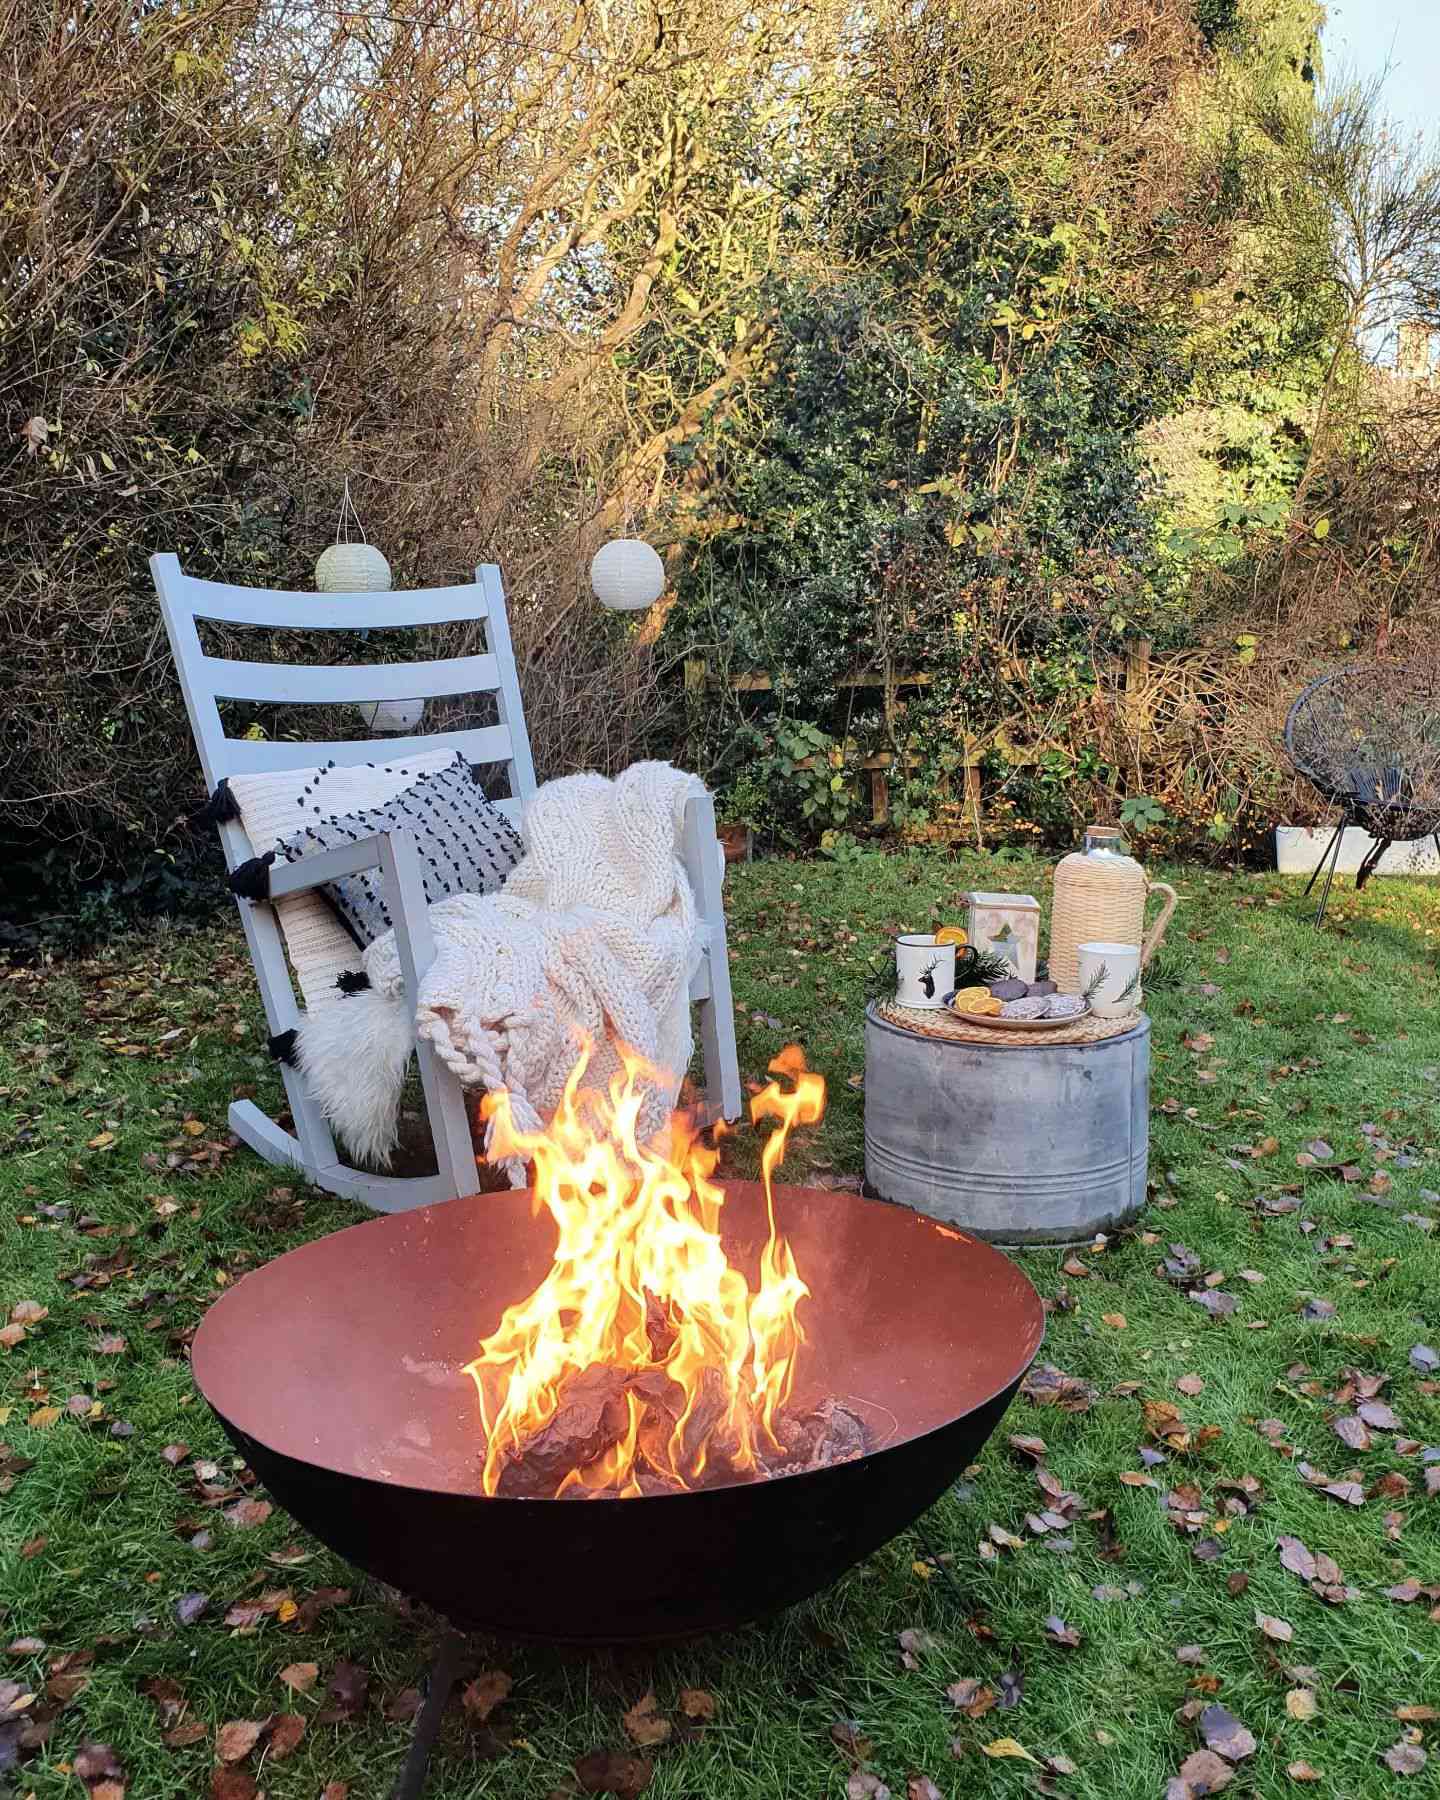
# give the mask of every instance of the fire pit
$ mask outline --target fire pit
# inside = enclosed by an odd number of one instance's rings
[[[927,1510],[991,1434],[1042,1340],[1043,1312],[1030,1283],[999,1253],[923,1216],[849,1193],[776,1188],[775,1213],[815,1296],[805,1306],[806,1353],[796,1403],[835,1395],[865,1419],[874,1448],[855,1459],[808,1471],[653,1497],[573,1500],[485,1497],[472,1381],[463,1371],[482,1331],[549,1269],[554,1236],[525,1191],[482,1195],[363,1223],[295,1250],[247,1276],[210,1308],[193,1345],[194,1377],[237,1447],[279,1503],[347,1560],[433,1606],[456,1624],[519,1637],[612,1643],[650,1641],[743,1624],[820,1590]],[[729,1182],[720,1232],[731,1261],[754,1278],[769,1230],[763,1188]]]
[[[585,1088],[583,1058],[546,1133],[516,1132],[505,1094],[486,1099],[495,1156],[522,1156],[534,1167],[534,1191],[480,1195],[360,1225],[300,1248],[249,1275],[211,1308],[192,1345],[195,1380],[248,1462],[288,1511],[350,1561],[436,1608],[454,1624],[519,1637],[596,1643],[651,1642],[740,1624],[809,1596],[907,1526],[936,1499],[993,1430],[1043,1337],[1043,1311],[1031,1285],[998,1253],[941,1223],[848,1193],[771,1187],[790,1125],[820,1118],[825,1087],[792,1045],[770,1067],[795,1085],[770,1084],[752,1100],[752,1117],[779,1120],[762,1151],[763,1184],[714,1182],[717,1153],[678,1116],[643,1126],[654,1073],[628,1054],[604,1093]]]

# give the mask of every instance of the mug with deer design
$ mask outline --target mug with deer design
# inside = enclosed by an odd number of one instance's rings
[[[896,939],[897,1004],[916,1009],[941,1009],[948,994],[955,988],[955,943],[938,943],[933,934],[904,934]]]

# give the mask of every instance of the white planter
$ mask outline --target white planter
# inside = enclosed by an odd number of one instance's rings
[[[1282,827],[1274,828],[1276,864],[1279,873],[1309,876],[1316,867],[1332,837],[1333,827]],[[1396,843],[1387,850],[1378,865],[1377,873],[1405,875],[1440,873],[1440,854],[1432,838],[1409,843]],[[1337,867],[1339,873],[1355,873],[1375,841],[1365,830],[1351,826],[1344,831]]]

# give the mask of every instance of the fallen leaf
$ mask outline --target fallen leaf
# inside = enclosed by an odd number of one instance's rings
[[[1406,1705],[1395,1709],[1394,1716],[1401,1721],[1418,1723],[1433,1722],[1440,1719],[1440,1709],[1426,1705]]]
[[[95,1341],[94,1348],[97,1354],[108,1355],[122,1354],[127,1349],[127,1341],[123,1335],[116,1333],[101,1333]]]
[[[61,1408],[53,1406],[40,1407],[30,1415],[27,1422],[30,1428],[36,1430],[48,1430],[61,1418]]]
[[[1370,1450],[1372,1443],[1372,1438],[1363,1420],[1352,1415],[1342,1415],[1332,1420],[1332,1428],[1336,1435],[1350,1448],[1358,1452]]]
[[[1205,1709],[1200,1716],[1200,1726],[1208,1747],[1227,1758],[1231,1762],[1242,1760],[1252,1755],[1256,1747],[1256,1740],[1249,1730],[1224,1706],[1214,1705]]]
[[[1102,1315],[1102,1322],[1116,1330],[1124,1330],[1128,1328],[1128,1322],[1124,1314],[1118,1313],[1107,1313]]]
[[[581,1758],[574,1766],[576,1779],[584,1792],[612,1795],[617,1800],[634,1800],[649,1784],[653,1772],[651,1764],[644,1759],[624,1752],[596,1750]]]
[[[1417,1344],[1409,1351],[1409,1360],[1412,1366],[1422,1373],[1429,1374],[1440,1368],[1440,1354],[1428,1345]]]
[[[253,1749],[261,1734],[263,1721],[231,1721],[221,1726],[216,1739],[216,1755],[221,1762],[232,1763],[242,1760]]]
[[[1050,1640],[1059,1645],[1071,1648],[1078,1647],[1082,1640],[1082,1635],[1076,1628],[1069,1626],[1060,1616],[1052,1615],[1044,1620],[1044,1629]]]
[[[342,1720],[355,1718],[364,1710],[368,1695],[369,1675],[363,1667],[348,1659],[340,1659],[332,1672],[327,1691],[336,1704],[327,1710],[334,1718]]]
[[[397,1691],[386,1703],[383,1710],[386,1720],[393,1723],[405,1722],[414,1719],[422,1709],[424,1702],[424,1697],[419,1689],[414,1687],[407,1687]]]
[[[1233,1779],[1233,1771],[1229,1765],[1209,1749],[1201,1749],[1190,1754],[1181,1765],[1179,1773],[1180,1786],[1177,1793],[1173,1782],[1170,1788],[1175,1800],[1201,1800],[1202,1796],[1218,1792]]]
[[[998,1759],[1021,1759],[1038,1764],[1038,1760],[1013,1737],[1005,1737],[980,1745],[984,1755]]]
[[[1307,1722],[1316,1716],[1318,1709],[1313,1691],[1303,1687],[1297,1687],[1287,1691],[1285,1703],[1288,1714],[1298,1722]]]
[[[212,1772],[208,1792],[209,1800],[258,1800],[259,1790],[255,1781],[249,1773],[238,1768],[222,1766]]]
[[[111,1746],[105,1743],[87,1742],[80,1747],[72,1761],[73,1772],[93,1790],[95,1783],[112,1782],[121,1784],[121,1792],[126,1778],[124,1770]]]
[[[977,1679],[967,1678],[951,1684],[945,1690],[946,1697],[952,1705],[972,1719],[980,1719],[998,1704],[998,1696],[994,1690]]]
[[[170,1678],[156,1675],[141,1683],[141,1691],[154,1702],[159,1713],[161,1725],[167,1728],[183,1715],[187,1705],[185,1694],[177,1682]]]
[[[672,1723],[659,1712],[655,1693],[649,1692],[625,1713],[622,1721],[626,1732],[635,1743],[644,1747],[654,1746],[666,1742],[672,1734]]]
[[[348,1800],[349,1792],[349,1782],[341,1780],[334,1780],[326,1783],[319,1800]]]
[[[306,1728],[306,1720],[301,1714],[285,1713],[271,1718],[267,1755],[279,1761],[293,1753],[304,1735]]]
[[[1369,1398],[1361,1401],[1356,1407],[1356,1412],[1366,1425],[1378,1430],[1395,1431],[1401,1430],[1401,1421],[1390,1406],[1377,1399]]]
[[[309,1693],[314,1686],[319,1674],[318,1664],[311,1662],[297,1662],[289,1665],[279,1673],[278,1679],[297,1693]]]
[[[484,1722],[509,1695],[513,1687],[513,1678],[503,1670],[484,1671],[465,1686],[461,1698],[465,1711],[477,1722]]]
[[[162,1735],[162,1740],[168,1748],[184,1748],[205,1740],[209,1735],[209,1727],[202,1720],[190,1720],[177,1725]]]
[[[1265,1636],[1273,1641],[1287,1643],[1293,1639],[1294,1633],[1293,1626],[1288,1622],[1280,1618],[1257,1611],[1255,1615],[1255,1622]]]
[[[707,1723],[715,1718],[718,1704],[714,1695],[707,1690],[691,1688],[681,1688],[679,1696],[679,1710],[689,1720]]]
[[[906,1792],[906,1800],[945,1800],[940,1790],[928,1776],[921,1774],[913,1774],[908,1777]]]
[[[223,1516],[232,1527],[239,1529],[252,1528],[262,1524],[270,1517],[273,1510],[271,1502],[248,1499],[243,1500],[224,1510]]]
[[[832,1741],[850,1763],[863,1763],[871,1759],[875,1746],[855,1720],[838,1720],[829,1727],[829,1735]]]
[[[879,1777],[868,1771],[854,1770],[848,1777],[846,1788],[846,1800],[892,1800],[891,1791]]]
[[[1203,1392],[1205,1385],[1204,1380],[1197,1374],[1187,1374],[1180,1377],[1175,1383],[1177,1390],[1189,1397],[1195,1397]]]
[[[1196,1644],[1178,1646],[1175,1652],[1176,1661],[1191,1666],[1202,1666],[1205,1660],[1205,1653],[1202,1647]]]
[[[1419,1744],[1411,1743],[1402,1739],[1385,1751],[1383,1760],[1394,1773],[1406,1776],[1419,1773],[1428,1763],[1427,1753]]]
[[[175,1616],[180,1624],[188,1626],[196,1622],[206,1609],[209,1603],[209,1596],[198,1592],[191,1592],[182,1596],[175,1606]]]
[[[1296,1760],[1287,1765],[1287,1773],[1293,1780],[1301,1782],[1314,1782],[1322,1779],[1321,1773],[1304,1760]]]

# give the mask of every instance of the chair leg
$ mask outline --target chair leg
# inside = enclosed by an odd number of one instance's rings
[[[1331,839],[1312,873],[1302,897],[1308,897],[1324,865],[1341,840],[1347,823],[1343,815]]]
[[[386,1176],[351,1168],[336,1161],[322,1167],[309,1162],[302,1142],[248,1100],[231,1104],[228,1121],[233,1133],[271,1165],[294,1170],[314,1186],[378,1212],[400,1212],[454,1198],[452,1177],[443,1173],[410,1178]]]
[[[1393,840],[1386,838],[1379,838],[1372,845],[1357,871],[1355,885],[1357,893],[1362,890],[1377,870],[1382,859],[1390,847]]]
[[[1343,839],[1344,823],[1343,819],[1332,840],[1331,848],[1327,848],[1326,857],[1321,863],[1328,859],[1329,866],[1326,872],[1319,903],[1314,920],[1314,926],[1318,930],[1323,921],[1333,880],[1337,867]],[[1311,875],[1312,886],[1316,875]],[[1319,873],[1318,866],[1315,874]]]

